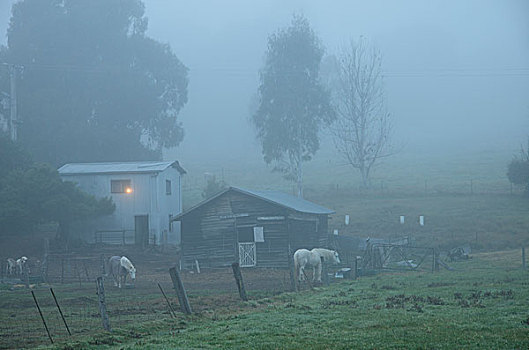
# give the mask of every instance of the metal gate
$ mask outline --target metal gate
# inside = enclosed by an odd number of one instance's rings
[[[256,266],[256,243],[254,242],[251,242],[247,243],[239,243],[239,263],[241,267],[251,267]]]

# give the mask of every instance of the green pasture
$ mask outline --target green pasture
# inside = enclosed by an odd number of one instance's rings
[[[250,293],[251,301],[239,303],[232,309],[216,310],[214,306],[188,317],[179,314],[175,321],[167,316],[155,320],[144,321],[139,317],[128,325],[117,328],[111,334],[95,330],[91,335],[78,335],[55,346],[62,349],[103,348],[134,349],[138,348],[225,349],[266,349],[271,348],[288,349],[315,348],[352,349],[456,349],[525,349],[529,347],[529,276],[527,270],[521,270],[520,250],[476,254],[470,260],[452,264],[456,271],[443,271],[436,273],[416,273],[381,274],[356,280],[341,280],[328,287],[306,288],[301,292],[266,296],[261,293]]]
[[[447,152],[430,153],[407,149],[383,160],[372,170],[372,188],[368,191],[361,189],[361,181],[358,171],[348,166],[332,148],[328,147],[316,154],[313,160],[304,164],[304,183],[306,196],[313,199],[319,192],[332,192],[337,190],[341,193],[353,196],[364,195],[408,195],[463,194],[510,194],[511,187],[506,175],[508,164],[518,150],[488,150],[467,152],[463,150],[459,153]],[[201,194],[206,183],[204,173],[215,175],[217,180],[222,180],[229,185],[260,189],[272,189],[295,193],[295,187],[293,183],[283,179],[280,174],[272,172],[272,167],[265,164],[260,155],[246,159],[232,158],[228,156],[219,159],[179,159],[188,173],[183,178],[184,207],[192,206],[202,199]],[[520,193],[521,189],[514,187],[512,193]]]

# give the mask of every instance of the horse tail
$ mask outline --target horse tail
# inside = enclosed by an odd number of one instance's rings
[[[297,251],[296,251],[293,256],[294,264],[294,278],[296,282],[300,277],[300,261],[299,254],[295,254],[299,252]]]

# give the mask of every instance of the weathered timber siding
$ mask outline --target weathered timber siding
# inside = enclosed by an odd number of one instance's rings
[[[254,227],[263,227],[264,242],[256,242],[257,267],[288,267],[288,246],[291,245],[292,252],[299,248],[326,247],[327,235],[327,215],[302,214],[265,200],[234,191],[229,191],[206,203],[182,218],[182,244],[183,266],[190,267],[197,258],[202,267],[216,267],[227,266],[238,259],[238,241],[247,241]],[[244,238],[238,239],[239,232],[244,232]]]
[[[185,218],[182,222],[182,250],[184,259],[183,263],[186,267],[191,264],[197,259],[200,265],[206,267],[215,267],[228,266],[235,261],[236,238],[235,235],[235,218],[222,218],[222,216],[231,215],[231,210],[229,202],[226,197],[219,197],[216,201],[208,203],[194,213]]]

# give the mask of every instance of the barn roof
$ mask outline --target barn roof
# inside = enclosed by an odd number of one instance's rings
[[[140,173],[155,173],[163,171],[169,167],[172,167],[178,170],[181,174],[185,174],[186,172],[180,165],[178,161],[143,161],[141,162],[114,162],[92,163],[72,163],[66,164],[59,168],[58,171],[60,175],[77,175],[100,174]]]
[[[196,205],[182,213],[174,217],[173,221],[177,220],[198,208],[211,201],[230,191],[238,192],[250,196],[302,213],[326,215],[335,213],[334,211],[301,198],[278,191],[257,191],[245,189],[238,187],[229,187],[210,198]]]

